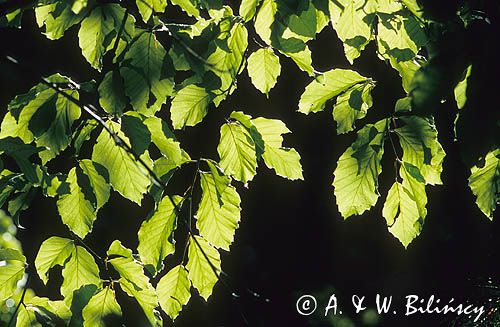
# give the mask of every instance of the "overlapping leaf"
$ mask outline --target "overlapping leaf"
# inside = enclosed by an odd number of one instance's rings
[[[226,177],[218,167],[213,163],[209,161],[207,163],[210,168],[209,172],[200,173],[200,180],[202,191],[202,196],[199,208],[196,214],[197,222],[197,226],[202,236],[211,244],[216,247],[228,250],[234,238],[235,230],[237,229],[240,218],[240,198],[234,187],[230,186],[230,178]]]
[[[343,153],[337,163],[337,168],[335,169],[333,185],[335,189],[335,194],[339,210],[343,217],[347,218],[355,214],[360,215],[376,203],[379,196],[378,189],[378,177],[382,170],[381,164],[381,160],[384,150],[384,137],[388,127],[388,120],[384,119],[373,125],[369,124],[364,127],[358,132],[356,141]]]
[[[368,110],[372,105],[373,103],[371,95],[371,91],[374,87],[374,83],[369,82],[362,84],[357,84],[344,93],[338,96],[336,100],[336,103],[333,108],[333,116],[337,124],[337,133],[340,134],[352,131],[355,127],[355,121],[364,118]]]
[[[174,71],[172,62],[164,48],[153,33],[145,32],[140,32],[133,40],[122,61],[120,67],[120,73],[124,81],[125,92],[128,97],[133,108],[143,114],[150,116],[160,109],[165,102],[168,96],[172,93],[174,81],[173,80]]]
[[[326,102],[346,91],[357,84],[365,82],[369,80],[356,72],[351,70],[336,69],[326,72],[319,76],[307,86],[300,99],[298,111],[305,114],[317,112],[324,109]]]
[[[68,85],[72,82],[67,78],[58,74],[54,74],[46,79],[53,83],[62,84],[61,87],[67,95],[60,94],[55,91],[44,84],[38,84],[25,94],[19,95],[10,102],[9,107],[9,111],[5,116],[2,122],[0,136],[1,138],[9,136],[14,137],[18,137],[26,143],[34,141],[38,146],[46,148],[39,154],[44,164],[56,156],[69,145],[71,139],[73,123],[81,116],[81,109],[67,97],[68,96],[78,100],[79,94],[76,90],[68,89],[64,84]]]
[[[119,274],[121,277],[119,281],[121,287],[129,296],[134,297],[142,308],[149,322],[153,326],[162,326],[162,318],[156,310],[158,303],[158,301],[155,290],[151,285],[148,278],[144,274],[142,266],[132,255],[132,251],[126,248],[118,241],[114,241],[111,245],[107,253],[108,255],[108,261]]]
[[[438,140],[436,128],[430,120],[416,116],[409,116],[399,118],[405,125],[402,127],[395,129],[395,133],[398,135],[401,146],[403,150],[403,155],[402,160],[417,167],[427,183],[433,185],[442,184],[441,179],[442,165],[445,153],[441,145]]]
[[[73,7],[78,1],[67,1],[57,1],[59,2],[49,3],[35,8],[36,21],[39,27],[45,27],[45,33],[46,37],[52,40],[58,39],[62,37],[67,29],[74,25],[79,23],[89,11],[85,8],[79,8],[79,10],[73,10]]]
[[[73,292],[87,285],[95,285],[98,289],[101,285],[101,281],[99,275],[99,270],[92,256],[85,248],[75,245],[73,241],[68,239],[57,237],[51,237],[43,242],[39,250],[35,261],[35,265],[38,275],[45,284],[48,280],[48,271],[52,268],[59,265],[63,267],[62,274],[64,279],[61,288],[61,292],[65,299],[70,300],[73,296]]]
[[[172,124],[175,129],[180,129],[186,126],[194,126],[203,120],[207,113],[209,105],[213,97],[212,94],[202,87],[190,84],[181,89],[176,95],[172,102],[172,104],[170,109]]]
[[[77,167],[72,168],[67,177],[66,182],[69,186],[68,193],[63,193],[59,198],[57,204],[59,213],[64,223],[79,237],[83,238],[91,231],[93,223],[96,218],[97,212],[109,199],[110,189],[107,180],[105,169],[101,166],[89,160],[82,160]]]
[[[167,5],[167,4],[166,0],[136,0],[136,3],[140,13],[144,21],[147,22],[150,18],[154,11],[155,12],[160,13],[164,12]]]
[[[130,39],[134,32],[134,18],[128,15],[125,9],[117,4],[103,4],[105,5],[96,6],[89,15],[83,20],[78,34],[80,47],[84,56],[91,66],[99,70],[102,68],[102,59],[105,53],[113,49],[117,38],[117,32],[121,29],[123,17],[127,15],[126,21],[118,42],[122,44],[119,46],[123,49],[125,43]]]
[[[300,155],[295,149],[291,148],[283,147],[283,135],[291,132],[281,120],[269,119],[259,117],[251,120],[253,124],[260,135],[263,143],[263,147],[260,150],[265,163],[268,167],[275,170],[277,175],[284,177],[291,180],[303,179],[302,168],[300,161]]]
[[[109,174],[109,180],[113,188],[125,197],[139,204],[150,183],[150,179],[147,173],[144,169],[122,146],[118,145],[113,137],[104,128],[101,132],[93,149],[92,160],[100,164],[106,168]],[[120,129],[120,126],[116,123],[110,121],[109,125],[112,130],[126,142],[130,142]],[[152,166],[152,162],[147,151],[140,156],[144,161]]]
[[[82,314],[84,321],[83,327],[106,327],[105,319],[108,319],[122,316],[122,312],[120,307],[116,300],[114,291],[109,285],[97,293],[93,295],[88,303],[83,310]]]

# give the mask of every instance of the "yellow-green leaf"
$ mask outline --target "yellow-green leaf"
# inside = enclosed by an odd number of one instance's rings
[[[271,48],[262,48],[251,54],[248,59],[247,70],[253,84],[258,90],[267,95],[276,83],[281,71],[281,68],[278,56],[276,56]]]
[[[338,161],[334,174],[334,178],[333,185],[335,189],[335,194],[339,210],[343,217],[347,218],[355,214],[360,215],[376,203],[379,196],[378,189],[378,177],[382,170],[381,161],[384,150],[384,139],[388,126],[388,120],[384,119],[373,125],[369,124],[358,132],[356,141],[345,151]]]
[[[355,71],[342,69],[333,69],[319,76],[307,86],[300,99],[298,111],[305,114],[317,112],[324,109],[326,102],[357,84],[367,81],[367,78],[362,76]]]
[[[161,307],[173,321],[174,321],[182,310],[183,306],[187,304],[191,296],[190,291],[191,284],[188,277],[188,272],[184,266],[179,265],[171,269],[165,276],[163,276],[159,281],[156,289]]]
[[[220,253],[203,238],[195,235],[190,237],[188,252],[188,261],[186,267],[188,270],[188,275],[193,285],[198,291],[203,298],[207,301],[213,291],[215,285],[218,280],[218,276],[221,271]]]
[[[489,218],[493,220],[493,214],[497,205],[500,201],[500,149],[492,150],[485,156],[483,165],[476,165],[471,170],[471,174],[469,178],[469,186],[476,197],[476,203],[481,211]]]

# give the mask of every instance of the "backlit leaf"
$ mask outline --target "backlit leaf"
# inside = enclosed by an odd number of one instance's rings
[[[180,265],[173,268],[164,276],[159,281],[156,289],[161,307],[173,321],[178,316],[182,309],[188,302],[191,296],[190,291],[191,284],[188,276],[188,272],[184,266]]]
[[[333,69],[321,75],[308,85],[300,98],[298,111],[305,114],[313,113],[323,110],[327,101],[335,97],[357,84],[367,81],[368,79],[353,71],[341,69]]]
[[[339,210],[343,217],[347,218],[355,214],[360,215],[367,210],[377,202],[379,196],[378,189],[378,175],[382,172],[381,160],[384,150],[384,139],[386,131],[388,127],[388,120],[384,119],[373,125],[369,124],[364,127],[358,132],[356,141],[345,151],[338,161],[334,174],[334,178],[333,185],[335,189],[335,194]]]
[[[201,296],[207,301],[211,295],[221,270],[220,253],[203,238],[198,236],[192,236],[190,239],[188,251],[188,262],[186,267],[189,273],[188,274],[193,286],[197,289]]]
[[[139,242],[138,251],[141,257],[142,262],[155,274],[163,268],[163,259],[175,251],[173,233],[176,227],[177,221],[176,205],[180,205],[181,197],[177,196],[167,196],[162,199],[152,216],[142,223],[138,233]]]
[[[488,152],[484,160],[484,165],[479,166],[478,164],[471,169],[471,174],[469,178],[469,186],[476,197],[476,203],[482,212],[491,219],[493,218],[493,213],[500,200],[500,150],[496,149],[496,150]]]
[[[279,58],[276,56],[271,48],[264,48],[256,51],[249,56],[247,70],[253,84],[258,90],[267,95],[268,95],[270,90],[273,88],[277,81],[278,76],[280,75],[281,69]]]

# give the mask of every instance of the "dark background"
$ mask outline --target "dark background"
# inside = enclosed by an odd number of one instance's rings
[[[245,321],[252,326],[450,326],[454,317],[439,315],[416,315],[404,317],[402,308],[397,315],[375,316],[372,312],[355,315],[349,302],[353,294],[368,296],[366,302],[373,310],[375,294],[393,295],[395,303],[403,305],[406,294],[426,296],[434,294],[445,303],[453,296],[456,302],[486,303],[490,298],[498,299],[498,292],[483,286],[500,284],[500,222],[497,217],[491,222],[479,211],[467,183],[469,169],[462,162],[460,144],[454,142],[453,125],[456,109],[451,92],[445,93],[445,102],[434,107],[440,140],[447,154],[444,162],[443,185],[427,188],[429,198],[427,219],[422,233],[406,250],[389,232],[381,213],[384,199],[393,180],[392,152],[386,151],[379,189],[381,196],[376,206],[364,215],[343,220],[337,209],[331,184],[337,159],[355,138],[355,134],[337,136],[330,110],[306,116],[296,112],[300,95],[311,79],[287,58],[281,56],[282,72],[268,99],[253,87],[245,71],[239,78],[237,90],[217,109],[212,108],[204,121],[197,126],[175,133],[193,159],[202,156],[216,159],[220,126],[234,109],[253,115],[283,120],[293,133],[285,137],[285,145],[296,148],[301,153],[305,180],[292,182],[278,177],[262,163],[248,190],[238,183],[237,187],[242,199],[242,220],[230,253],[222,253],[222,268],[228,274],[227,287],[218,282],[208,303],[194,295],[176,322],[176,326],[245,326]],[[73,27],[58,41],[46,40],[36,25],[33,13],[24,15],[22,30],[4,29],[0,31],[0,107],[3,114],[9,101],[17,94],[24,93],[44,76],[59,72],[79,82],[100,78],[81,55],[77,39],[77,28]],[[100,211],[92,232],[85,241],[102,256],[113,239],[120,239],[126,247],[137,248],[137,230],[153,205],[148,197],[140,207],[114,193],[106,206]],[[376,121],[392,112],[396,100],[404,96],[397,72],[377,58],[372,42],[355,63],[354,69],[376,80],[378,86],[373,90],[374,104],[367,116],[358,126]],[[41,242],[53,235],[68,237],[68,232],[58,216],[54,199],[44,198],[39,194],[29,209],[21,214],[21,223],[26,229],[17,232],[28,260],[33,262]],[[320,71],[336,68],[350,68],[339,41],[331,27],[327,27],[311,44],[314,67]],[[119,294],[126,326],[141,326],[144,322],[141,311],[129,297]],[[295,302],[303,294],[314,294],[320,303],[317,312],[308,318],[301,317],[295,310]],[[39,294],[58,298],[58,272],[54,271],[48,286],[43,286],[36,276],[29,285]],[[324,318],[324,308],[331,293],[339,297],[343,318]],[[172,193],[180,193],[190,184],[193,172],[187,167],[171,183]],[[71,167],[76,161],[69,150],[63,158],[48,165],[52,172]],[[494,76],[478,76],[479,88],[494,92],[498,84]],[[497,94],[491,93],[480,100],[486,111],[498,111]],[[5,54],[19,59],[21,67],[4,62]],[[487,35],[478,34],[479,39],[490,37],[499,41],[494,26]],[[176,237],[181,248],[184,235],[181,227]],[[178,264],[179,257],[169,257],[167,264]],[[252,296],[248,290],[256,291],[261,297]],[[235,290],[240,298],[230,295]]]

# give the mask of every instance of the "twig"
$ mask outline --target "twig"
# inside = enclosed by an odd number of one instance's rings
[[[71,236],[72,234],[73,239],[77,240],[83,247],[87,250],[96,258],[101,261],[103,261],[103,258],[100,256],[89,246],[77,235],[71,231],[70,230]]]

